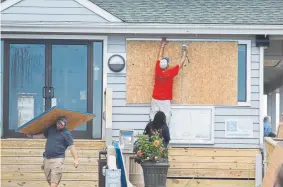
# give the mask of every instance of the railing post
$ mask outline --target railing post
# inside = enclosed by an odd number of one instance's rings
[[[112,89],[110,88],[106,88],[105,93],[106,94],[105,99],[105,136],[106,146],[111,145],[112,145]]]
[[[263,169],[262,154],[257,154],[256,157],[255,173],[255,187],[260,187],[262,186],[263,174]]]

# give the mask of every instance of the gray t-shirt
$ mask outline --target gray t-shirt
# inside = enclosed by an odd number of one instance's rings
[[[68,147],[72,145],[73,145],[73,139],[72,135],[68,129],[62,129],[61,131],[57,130],[56,125],[54,125],[50,127],[43,133],[44,135],[47,139],[45,147],[45,151],[43,154],[44,157],[49,159],[50,158],[65,158],[65,152]]]

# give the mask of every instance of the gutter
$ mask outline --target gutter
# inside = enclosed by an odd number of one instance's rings
[[[208,24],[155,24],[133,23],[101,23],[79,22],[60,22],[56,23],[52,22],[20,22],[16,21],[12,22],[2,21],[1,24],[1,32],[28,32],[35,33],[39,32],[56,33],[60,32],[69,33],[92,33],[115,34],[205,34],[246,35],[272,35],[283,36],[283,25],[242,25]]]

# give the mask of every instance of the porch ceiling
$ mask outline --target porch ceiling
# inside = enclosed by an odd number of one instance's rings
[[[283,40],[274,40],[270,42],[270,46],[265,50],[265,54],[264,71],[264,86],[265,94],[269,93],[282,86],[283,84]]]

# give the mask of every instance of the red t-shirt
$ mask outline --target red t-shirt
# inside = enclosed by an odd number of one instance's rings
[[[160,65],[160,61],[158,60],[157,59],[155,70],[155,80],[153,94],[153,98],[157,100],[172,100],[173,82],[174,77],[178,74],[180,67],[181,66],[177,65],[172,68],[164,70],[161,69],[159,63]]]

